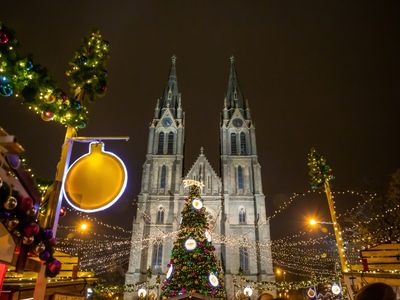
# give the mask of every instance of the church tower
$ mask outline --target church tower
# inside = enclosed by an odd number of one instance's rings
[[[224,107],[222,112],[220,128],[221,175],[223,182],[224,216],[221,225],[221,235],[240,237],[237,247],[222,247],[222,253],[225,263],[225,269],[227,288],[233,290],[233,287],[229,287],[229,283],[232,284],[231,276],[241,270],[246,278],[256,281],[274,280],[271,256],[269,222],[266,217],[265,197],[262,190],[261,167],[258,161],[256,141],[256,130],[252,119],[248,102],[244,97],[240,88],[233,56],[230,60],[230,71],[227,90],[224,102]],[[256,245],[253,248],[247,245]]]
[[[171,59],[171,67],[167,84],[161,98],[157,100],[153,118],[150,124],[146,160],[143,166],[141,188],[137,204],[137,214],[133,222],[132,245],[128,270],[126,274],[126,284],[132,284],[146,280],[146,274],[148,267],[152,269],[153,274],[162,273],[162,269],[167,264],[172,248],[172,241],[161,241],[151,242],[148,248],[146,243],[150,239],[177,230],[179,223],[177,219],[180,188],[183,174],[184,140],[184,113],[182,109],[181,96],[179,92],[176,71],[176,59],[174,55]],[[142,240],[143,245],[137,243]],[[131,298],[127,294],[125,298]]]

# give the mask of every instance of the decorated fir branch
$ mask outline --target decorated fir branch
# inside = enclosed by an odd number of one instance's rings
[[[57,275],[61,267],[61,262],[53,257],[56,240],[51,229],[45,229],[40,227],[37,221],[37,208],[38,204],[34,202],[32,198],[25,196],[23,196],[0,178],[0,220],[11,234],[22,241],[22,244],[28,246],[30,253],[38,256],[42,261],[46,262],[46,276],[53,277]]]
[[[328,164],[327,164],[326,160],[322,155],[318,154],[313,147],[310,152],[307,156],[307,164],[309,168],[310,184],[313,189],[318,189],[323,187],[325,183],[327,183],[334,179],[332,172],[332,170]]]
[[[0,22],[0,95],[8,97],[13,96],[20,98],[27,107],[40,115],[45,122],[53,120],[64,125],[75,128],[85,128],[88,120],[88,112],[85,105],[87,100],[93,101],[98,96],[105,93],[107,81],[107,74],[105,67],[109,52],[109,47],[107,42],[103,40],[99,32],[93,32],[90,37],[85,39],[81,47],[75,54],[70,63],[71,69],[67,71],[70,86],[75,96],[69,98],[66,93],[59,88],[50,77],[46,69],[40,65],[34,63],[31,56],[21,56],[17,50],[19,43],[13,31]]]
[[[185,295],[190,295],[197,293],[201,294],[206,297],[221,298],[225,298],[224,277],[220,264],[217,260],[214,253],[215,249],[212,243],[211,236],[208,230],[208,226],[207,219],[205,214],[206,210],[200,197],[200,184],[190,186],[190,192],[189,196],[186,200],[182,212],[182,220],[181,227],[173,247],[170,261],[168,265],[168,271],[162,287],[161,299],[187,294]]]

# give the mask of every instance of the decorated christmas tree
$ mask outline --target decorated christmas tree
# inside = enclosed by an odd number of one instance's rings
[[[199,294],[205,297],[220,298],[225,298],[224,279],[223,273],[220,264],[217,260],[214,253],[215,249],[212,243],[210,232],[208,230],[208,224],[206,216],[206,210],[200,197],[200,193],[201,183],[191,180],[184,183],[190,187],[189,197],[186,200],[182,212],[182,220],[180,229],[176,240],[174,244],[170,261],[168,265],[168,271],[162,289],[161,298],[165,299],[172,297],[183,295],[192,295]]]

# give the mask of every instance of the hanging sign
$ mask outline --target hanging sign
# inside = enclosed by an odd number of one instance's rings
[[[127,173],[125,165],[120,158],[113,153],[104,151],[104,144],[99,142],[94,142],[89,145],[89,153],[80,157],[70,166],[64,178],[63,189],[64,196],[69,204],[74,208],[80,211],[89,213],[106,209],[115,203],[120,197],[125,189],[127,181]]]

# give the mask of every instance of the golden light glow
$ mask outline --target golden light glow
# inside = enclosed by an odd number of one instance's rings
[[[89,227],[87,223],[84,222],[79,225],[79,230],[84,231],[86,231],[88,228]]]
[[[310,224],[308,225],[314,226],[318,223],[314,218],[310,218],[312,219],[309,219],[308,223]]]

